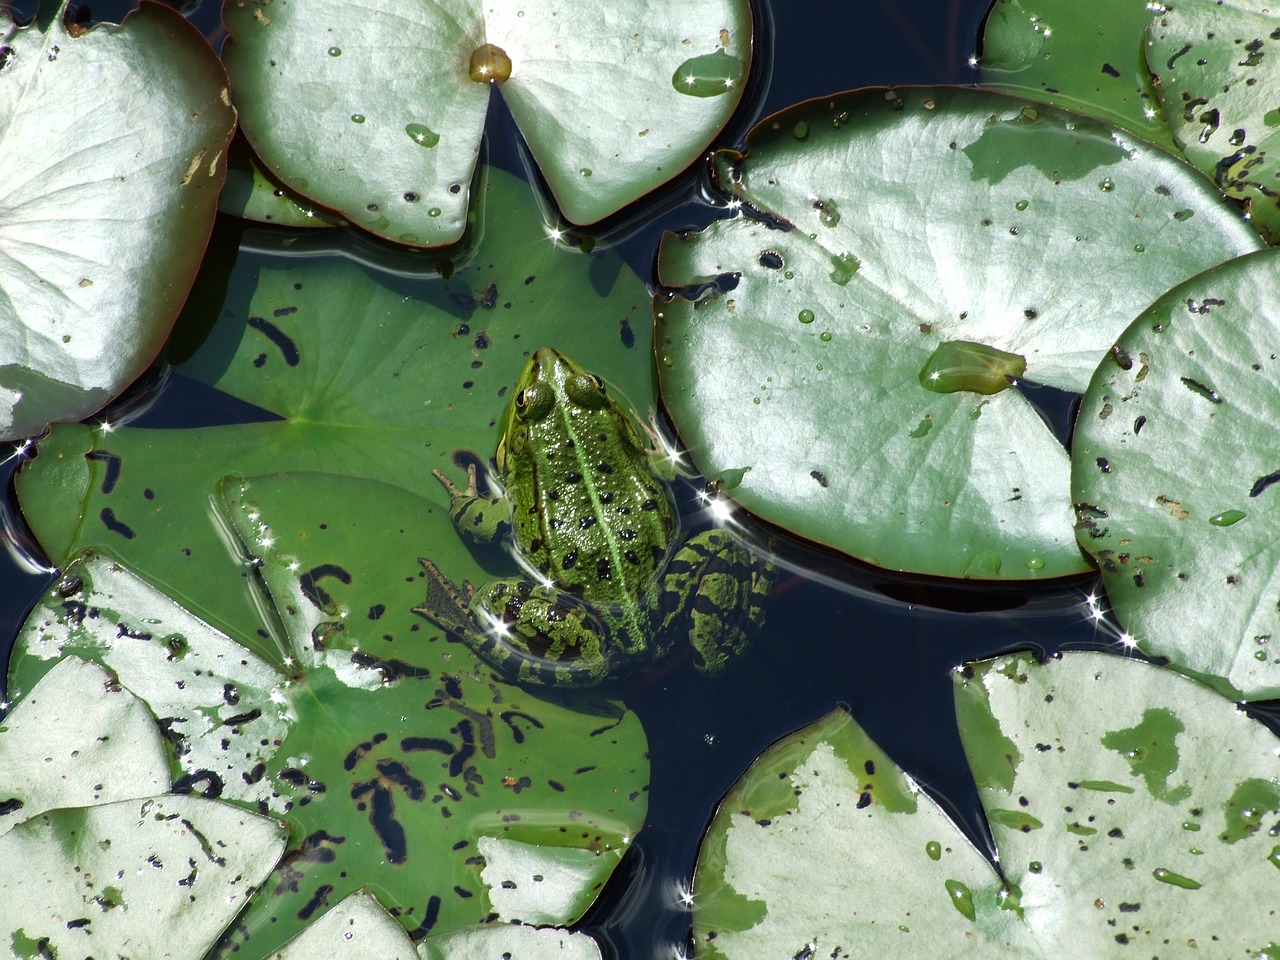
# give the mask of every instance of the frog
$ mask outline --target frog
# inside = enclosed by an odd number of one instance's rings
[[[431,471],[450,496],[450,516],[460,536],[477,546],[508,542],[524,575],[495,579],[478,587],[466,581],[455,585],[429,558],[420,558],[427,586],[426,601],[413,609],[473,651],[506,678],[522,684],[568,687],[589,687],[667,658],[680,644],[687,644],[695,669],[716,676],[764,629],[764,602],[775,580],[775,565],[767,555],[758,555],[723,527],[684,536],[671,487],[678,461],[666,453],[656,431],[613,394],[603,379],[550,347],[537,350],[523,366],[503,415],[493,461],[497,492],[481,494],[474,463],[461,487],[439,469]]]

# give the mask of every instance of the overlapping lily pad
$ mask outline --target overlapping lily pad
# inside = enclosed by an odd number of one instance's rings
[[[633,272],[610,251],[587,255],[548,238],[525,184],[494,170],[484,180],[489,202],[481,239],[470,260],[448,279],[412,280],[379,276],[347,261],[302,264],[295,258],[240,254],[226,304],[198,300],[177,330],[178,349],[190,354],[177,372],[261,409],[262,422],[179,430],[59,425],[39,447],[39,458],[24,468],[17,483],[23,511],[49,557],[61,564],[89,546],[116,557],[218,628],[255,645],[259,617],[238,585],[210,577],[227,553],[217,530],[208,520],[207,497],[223,474],[305,470],[373,477],[447,506],[448,496],[429,471],[435,466],[460,478],[453,454],[464,450],[481,462],[492,456],[497,440],[494,426],[527,354],[543,346],[556,346],[607,378],[643,410],[654,391],[647,359],[651,327],[647,291]],[[336,505],[374,526],[386,521],[385,509],[371,500]],[[433,556],[447,570],[450,555],[467,553],[451,532]],[[199,326],[209,313],[212,330]]]
[[[151,708],[174,747],[175,787],[272,813],[290,821],[290,849],[222,944],[241,957],[265,957],[339,900],[367,885],[415,940],[494,920],[563,924],[576,919],[591,902],[644,820],[648,769],[645,737],[636,717],[613,700],[535,695],[503,683],[464,646],[447,640],[412,610],[425,594],[417,557],[447,536],[446,512],[400,489],[356,478],[296,474],[248,481],[228,478],[213,501],[215,517],[241,557],[226,556],[216,575],[249,593],[261,615],[257,635],[275,654],[264,658],[208,626],[113,560],[92,556],[72,565],[23,630],[12,667],[9,689],[19,695],[68,653],[99,662]],[[381,524],[340,506],[363,501],[378,504]],[[475,561],[454,557],[450,575],[478,577]]]
[[[202,957],[273,867],[286,842],[279,823],[211,799],[163,795],[170,787],[167,756],[155,720],[146,705],[100,667],[69,656],[51,669],[0,727],[0,936],[17,957],[55,957],[84,953],[86,941],[111,955]]]
[[[749,212],[695,234],[665,237],[659,260],[660,280],[675,293],[658,297],[656,346],[663,398],[698,466],[745,506],[774,523],[882,566],[957,577],[1014,578],[1058,576],[1088,569],[1073,538],[1066,452],[1019,389],[999,389],[1018,378],[1077,393],[1130,319],[1169,286],[1230,256],[1258,248],[1258,239],[1206,181],[1167,154],[1096,121],[983,91],[918,88],[859,91],[789,109],[754,129],[745,157],[723,151],[715,158],[721,183]]]
[[[984,86],[1046,102],[1105,120],[1172,151],[1176,149],[1143,54],[1145,30],[1156,14],[1146,0],[996,0],[988,14],[983,29],[981,67]]]
[[[1266,252],[1229,262],[1166,293],[1124,332],[1111,356],[1099,368],[1082,402],[1074,443],[1072,484],[1080,544],[1097,558],[1115,614],[1144,652],[1170,658],[1178,669],[1197,675],[1229,695],[1253,699],[1280,696],[1280,611],[1280,547],[1276,535],[1274,498],[1280,493],[1280,445],[1275,428],[1280,401],[1280,256]]]
[[[393,0],[380,0],[355,12],[337,0],[289,5],[236,0],[223,7],[230,38],[223,50],[246,135],[267,165],[285,184],[382,237],[422,247],[454,242],[462,233],[491,85],[497,83],[561,209],[574,223],[594,223],[684,171],[728,120],[741,97],[753,49],[751,13],[746,0],[649,1],[616,7],[580,0],[537,2],[457,0],[408,7]]]
[[[1024,654],[965,667],[956,677],[957,718],[996,845],[1004,881],[915,784],[892,764],[846,715],[838,712],[765,751],[722,804],[703,847],[695,882],[695,932],[699,957],[822,956],[1047,958],[1085,960],[1122,955],[1199,956],[1206,945],[1222,955],[1272,957],[1275,947],[1278,848],[1268,829],[1280,813],[1276,737],[1202,685],[1153,666],[1100,654],[1070,653],[1043,666]]]
[[[1275,92],[1280,85],[1280,23],[1275,6],[1265,0],[1187,0],[1169,5],[1149,27],[1146,54],[1149,69],[1159,78],[1158,90],[1176,140],[1186,157],[1231,196],[1243,201],[1256,227],[1271,243],[1280,242],[1280,101]]]
[[[199,267],[225,173],[225,150],[235,124],[223,68],[197,30],[162,4],[147,4],[121,24],[71,31],[63,22],[66,2],[46,5],[41,17],[22,28],[0,10],[0,167],[6,171],[0,195],[0,439],[36,434],[51,420],[78,420],[96,411],[135,379],[160,350]]]

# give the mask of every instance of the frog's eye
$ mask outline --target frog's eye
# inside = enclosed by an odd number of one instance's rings
[[[550,387],[542,383],[535,383],[521,389],[516,394],[514,400],[515,411],[519,418],[526,421],[543,419],[551,411],[554,400]]]
[[[582,373],[569,376],[565,382],[565,391],[570,400],[578,406],[589,408],[599,408],[605,406],[608,400],[605,385],[602,379],[594,374]]]

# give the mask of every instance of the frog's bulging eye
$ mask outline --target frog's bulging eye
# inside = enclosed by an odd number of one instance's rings
[[[520,389],[515,396],[514,401],[515,410],[519,418],[526,421],[543,419],[551,411],[554,401],[553,393],[546,384],[535,383],[527,387]]]
[[[594,374],[584,373],[572,375],[565,380],[565,391],[569,399],[578,406],[589,408],[599,408],[605,406],[607,402],[606,388],[602,379]]]

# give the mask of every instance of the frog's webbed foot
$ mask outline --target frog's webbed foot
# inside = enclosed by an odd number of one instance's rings
[[[456,529],[476,543],[487,544],[507,537],[510,533],[512,520],[511,505],[505,496],[481,496],[478,489],[476,467],[474,463],[468,466],[467,486],[461,489],[439,469],[433,469],[432,473],[440,481],[450,496],[449,512]]]
[[[765,618],[763,603],[776,580],[776,568],[770,560],[756,555],[725,530],[711,530],[693,537],[672,557],[663,576],[664,584],[657,598],[658,630],[664,635],[685,629],[692,648],[695,668],[712,675],[723,671],[729,662],[756,639],[763,629]],[[689,583],[696,584],[696,590],[688,590]]]
[[[471,616],[480,627],[478,635],[465,638],[480,656],[516,682],[552,686],[588,686],[600,683],[609,673],[605,630],[587,609],[556,589],[517,579],[503,579],[484,584],[471,601]]]
[[[420,614],[433,622],[451,636],[463,640],[477,629],[470,610],[471,600],[475,593],[475,587],[466,580],[461,588],[443,574],[433,561],[425,558],[418,558],[426,573],[427,594],[423,603],[413,608],[413,612]]]

